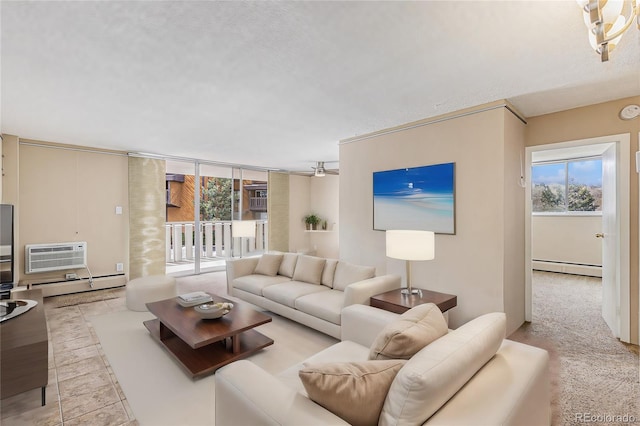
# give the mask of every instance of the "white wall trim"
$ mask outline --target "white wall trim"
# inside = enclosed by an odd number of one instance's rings
[[[619,329],[620,339],[625,342],[630,342],[630,278],[629,274],[630,262],[629,243],[630,217],[630,133],[620,134],[526,147],[525,152],[526,161],[525,172],[526,187],[525,208],[525,321],[532,321],[532,267],[531,244],[531,216],[532,212],[531,197],[531,168],[533,152],[576,147],[586,145],[605,143],[618,143],[618,175],[617,182],[619,198],[618,197],[619,231],[618,247],[619,257],[617,262],[619,266],[619,273],[618,290],[620,310],[620,325]]]

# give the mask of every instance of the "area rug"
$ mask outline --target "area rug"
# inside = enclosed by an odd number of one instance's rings
[[[80,304],[89,303],[107,300],[115,299],[123,296],[125,291],[124,287],[118,287],[120,288],[95,290],[71,294],[62,295],[50,298],[51,301],[47,303],[52,303],[55,308],[70,306],[74,306]]]
[[[125,311],[92,317],[91,321],[106,357],[116,377],[139,424],[143,426],[182,425],[213,425],[215,416],[215,388],[213,375],[193,381],[159,344],[152,339],[142,322],[153,317],[152,313]],[[275,315],[272,322],[256,328],[262,333],[272,338],[276,343],[248,358],[266,370],[273,373],[280,371],[335,343],[335,339],[283,318]]]

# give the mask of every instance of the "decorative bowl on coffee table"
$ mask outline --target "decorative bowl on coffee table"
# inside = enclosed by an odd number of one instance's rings
[[[223,302],[221,303],[207,303],[199,305],[194,307],[195,311],[199,314],[202,319],[216,319],[220,318],[228,313],[233,307],[233,303]]]

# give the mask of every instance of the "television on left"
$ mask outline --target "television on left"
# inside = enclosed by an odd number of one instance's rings
[[[0,204],[0,299],[9,298],[11,289],[13,288],[14,276],[14,209],[13,205],[7,204]]]

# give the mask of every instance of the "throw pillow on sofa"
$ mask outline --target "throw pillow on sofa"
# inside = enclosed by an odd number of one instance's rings
[[[422,425],[459,390],[464,386],[471,377],[475,374],[496,354],[504,339],[506,327],[506,315],[502,313],[489,313],[470,321],[428,345],[410,359],[398,373],[390,388],[379,419],[379,426],[406,424]],[[502,377],[494,379],[508,381],[508,378]]]
[[[337,264],[339,260],[333,259],[326,259],[325,266],[323,270],[321,284],[329,287],[333,288],[334,277]]]
[[[448,332],[448,326],[442,313],[433,302],[416,306],[403,313],[398,319],[389,324],[378,334],[371,347],[369,355],[369,360],[394,359],[409,359],[423,348]]]
[[[342,261],[339,261],[337,264],[333,281],[333,289],[343,291],[349,284],[375,277],[375,267],[361,266]]]
[[[277,274],[284,256],[281,254],[263,254],[259,260],[254,270],[254,273],[257,274],[269,276],[276,276]]]
[[[387,394],[392,382],[399,371],[406,362],[405,360],[390,360],[386,361],[342,362],[308,365],[299,371],[299,376],[310,399],[332,412],[354,426],[377,424]]]
[[[298,254],[294,253],[283,253],[283,259],[280,265],[279,269],[278,274],[292,279],[294,272],[295,268],[298,257]]]
[[[304,255],[299,255],[293,276],[293,280],[298,281],[320,285],[321,281],[323,269],[325,265],[326,259]]]

